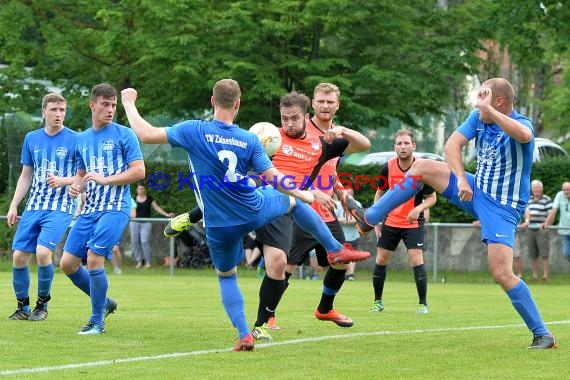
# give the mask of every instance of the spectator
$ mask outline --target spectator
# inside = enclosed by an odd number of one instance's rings
[[[527,209],[525,213],[523,226],[526,225],[528,229],[526,239],[529,255],[531,259],[531,281],[538,281],[538,260],[540,256],[542,261],[543,273],[542,280],[546,282],[549,278],[549,255],[550,249],[549,232],[545,227],[545,223],[548,216],[553,207],[552,199],[544,194],[544,190],[542,182],[534,179],[531,183],[531,189],[532,195],[528,203]]]
[[[562,191],[558,192],[554,200],[552,208],[545,223],[542,225],[546,228],[554,223],[557,212],[560,210],[559,228],[558,232],[561,237],[562,245],[562,252],[565,258],[570,262],[570,213],[569,209],[570,195],[570,182],[564,182],[562,186]]]
[[[152,258],[151,246],[152,222],[144,221],[130,221],[130,233],[133,255],[136,262],[135,269],[140,269],[144,258],[144,268],[151,268]],[[138,182],[136,190],[137,194],[135,199],[136,205],[135,218],[151,218],[151,209],[153,209],[158,213],[165,217],[172,217],[176,214],[164,211],[151,196],[147,195],[145,186],[143,182]]]

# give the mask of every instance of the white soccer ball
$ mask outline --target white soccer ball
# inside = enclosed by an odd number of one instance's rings
[[[261,143],[264,147],[266,152],[269,157],[273,156],[279,148],[282,140],[280,131],[276,126],[271,123],[267,122],[258,122],[251,127],[249,131],[255,134],[259,139]]]

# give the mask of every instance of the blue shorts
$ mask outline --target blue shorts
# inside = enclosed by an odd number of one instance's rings
[[[260,227],[278,218],[286,213],[290,206],[289,196],[283,194],[272,188],[268,187],[262,190],[258,190],[262,195],[261,200],[262,204],[259,212],[251,214],[252,221],[247,224],[223,227],[208,227],[206,222],[206,237],[209,250],[212,261],[216,269],[221,272],[226,272],[237,266],[242,261],[244,256],[243,241],[243,235]]]
[[[480,221],[481,227],[481,240],[486,244],[496,243],[506,245],[513,248],[515,241],[515,233],[517,230],[519,222],[524,212],[511,207],[502,205],[475,186],[474,175],[470,173],[466,173],[468,182],[473,190],[473,197],[471,201],[460,201],[458,193],[457,177],[451,172],[448,188],[441,194],[445,197],[453,204],[461,208]]]
[[[60,242],[72,219],[73,215],[59,211],[47,210],[39,210],[35,211],[25,211],[21,217],[13,240],[12,249],[27,252],[36,253],[36,246],[40,245],[54,251],[58,243]]]
[[[87,258],[87,249],[90,249],[96,254],[104,257],[109,260],[111,259],[113,246],[119,241],[129,220],[129,215],[120,211],[102,211],[80,215],[70,232],[64,247],[65,251],[79,258]]]

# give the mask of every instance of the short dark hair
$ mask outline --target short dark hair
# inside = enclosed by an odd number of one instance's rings
[[[90,99],[92,102],[96,102],[97,98],[100,97],[107,99],[117,98],[117,92],[115,88],[111,85],[106,83],[102,83],[94,86],[91,91],[91,95]]]
[[[296,92],[297,91],[292,91],[282,97],[280,102],[279,109],[286,107],[292,107],[296,106],[300,108],[304,115],[306,114],[310,104],[310,100],[305,94]]]
[[[241,98],[241,91],[238,82],[232,79],[224,79],[217,81],[213,88],[213,95],[216,100],[217,105],[224,109],[231,109],[234,105],[237,100]]]
[[[42,109],[46,108],[48,103],[53,103],[62,102],[66,104],[67,104],[66,100],[62,95],[54,93],[49,93],[43,97],[42,102]]]

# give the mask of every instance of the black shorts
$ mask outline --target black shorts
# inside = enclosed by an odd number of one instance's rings
[[[293,232],[293,228],[292,226],[293,222],[290,214],[287,213],[282,216],[263,226],[256,230],[256,241],[261,243],[282,250],[288,255],[291,249]]]
[[[295,223],[293,223],[293,245],[288,258],[288,264],[297,265],[302,265],[309,256],[309,252],[314,248],[319,266],[325,267],[329,265],[325,248],[311,235],[303,230]],[[326,223],[334,238],[343,244],[345,241],[344,235],[341,224],[337,219]]]
[[[247,235],[244,235],[243,246],[244,244],[244,249],[253,249],[257,246],[259,245],[256,241],[249,236],[249,234],[245,234]]]
[[[403,240],[407,249],[420,249],[425,250],[424,237],[425,233],[425,229],[423,225],[416,228],[401,228],[388,226],[383,224],[381,228],[381,235],[377,243],[377,247],[385,249],[389,251],[395,251],[400,241]]]

